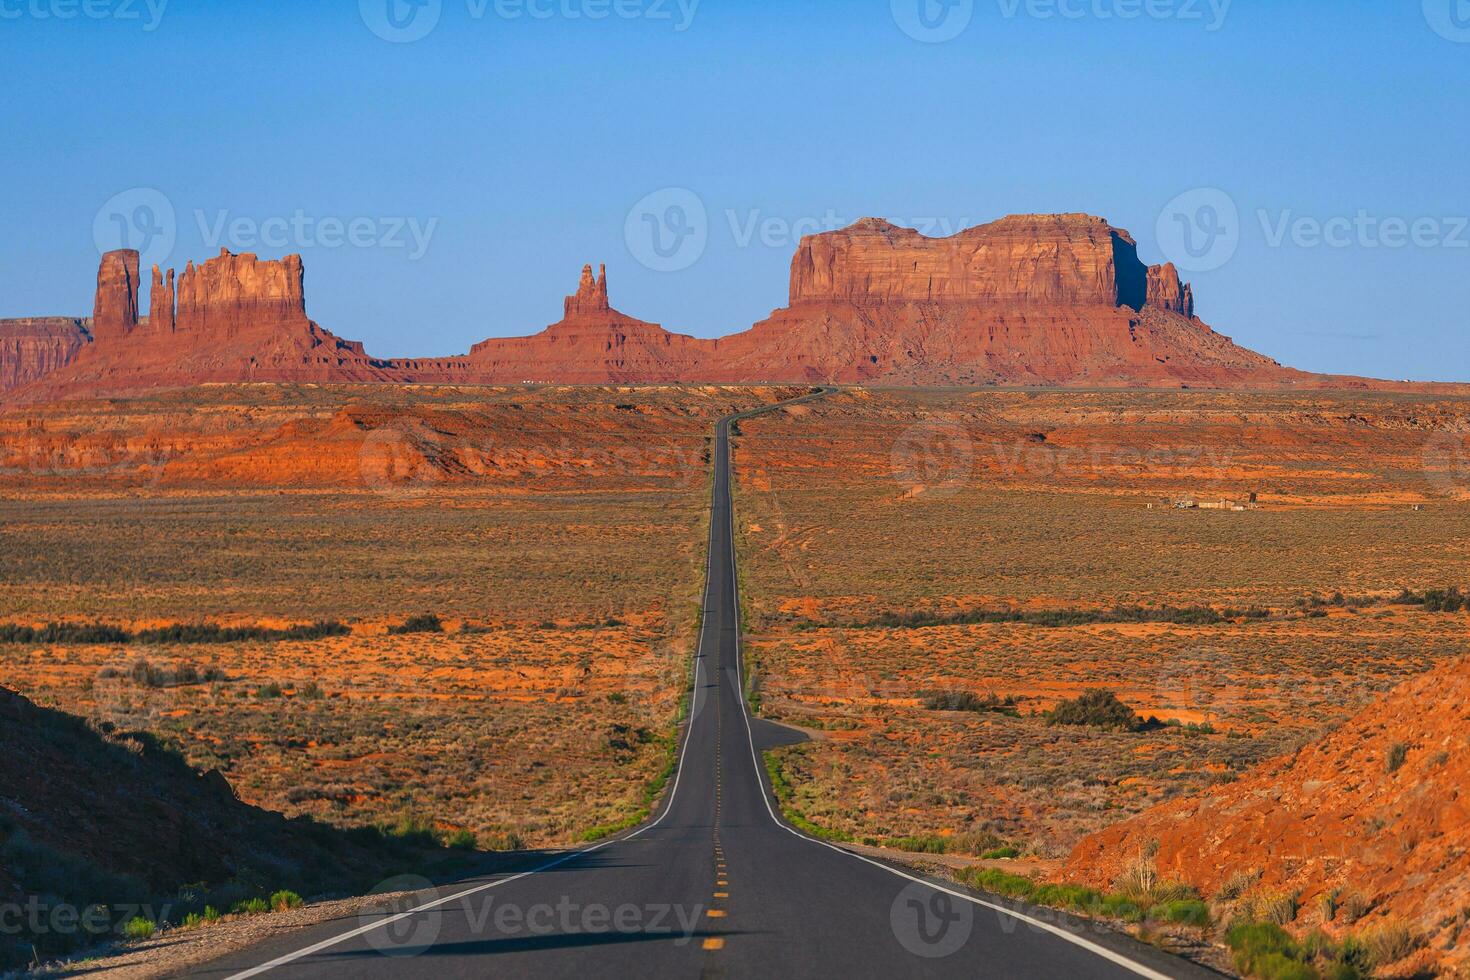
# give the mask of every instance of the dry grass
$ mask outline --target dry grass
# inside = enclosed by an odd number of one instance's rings
[[[1178,794],[1194,792],[1301,744],[1410,676],[1465,652],[1464,618],[1389,601],[1403,589],[1465,585],[1470,533],[1470,489],[1432,468],[1434,434],[1470,421],[1470,401],[1353,394],[855,392],[745,424],[737,449],[737,522],[752,660],[764,714],[828,732],[825,740],[786,751],[781,760],[805,817],[859,840],[997,833],[1041,855],[1063,856],[1080,836]],[[1130,734],[1048,726],[1040,714],[1088,689],[1110,690],[1141,715],[1178,724]],[[1042,626],[1050,611],[1102,611],[1123,603],[1251,611],[1210,625],[1149,621]],[[1002,607],[1026,612],[1031,622],[891,627],[872,624],[914,612],[937,618]],[[1014,700],[1017,714],[929,711],[922,706],[935,692]],[[1255,491],[1262,508],[1242,512],[1180,511],[1158,504],[1173,495],[1246,500]]]
[[[372,823],[472,831],[485,846],[561,844],[637,815],[664,766],[686,674],[702,577],[707,507],[707,442],[714,417],[782,396],[764,389],[373,388],[264,385],[211,387],[98,404],[60,405],[0,415],[0,622],[103,621],[135,630],[178,622],[276,626],[334,618],[352,626],[351,635],[308,641],[193,644],[0,644],[0,682],[44,703],[125,728],[156,732],[199,767],[219,767],[248,802],[345,825]],[[411,616],[440,616],[447,632],[389,633]],[[212,680],[184,685],[149,683],[186,665]]]

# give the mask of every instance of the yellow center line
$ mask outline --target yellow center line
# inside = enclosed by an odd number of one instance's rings
[[[726,911],[715,909],[711,909],[707,911],[707,917],[716,918],[726,917]]]
[[[729,892],[718,891],[714,893],[714,898],[721,899],[729,897]]]
[[[718,950],[723,948],[725,944],[724,938],[712,937],[706,938],[703,942],[703,949],[708,950]]]

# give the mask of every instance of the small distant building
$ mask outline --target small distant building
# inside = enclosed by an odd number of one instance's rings
[[[1228,498],[1218,500],[1204,501],[1189,497],[1173,499],[1172,505],[1175,509],[1188,510],[1196,509],[1209,510],[1222,510],[1238,512],[1255,509],[1259,506],[1252,500],[1250,504],[1243,504],[1236,500]]]

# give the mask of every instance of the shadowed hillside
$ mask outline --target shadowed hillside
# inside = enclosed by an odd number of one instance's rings
[[[429,838],[392,838],[372,829],[344,832],[304,819],[291,819],[241,803],[221,774],[196,772],[148,735],[94,728],[78,717],[38,706],[6,688],[0,688],[0,885],[0,906],[6,913],[0,944],[0,968],[44,959],[117,936],[134,919],[176,923],[211,906],[225,913],[238,903],[290,890],[304,895],[366,889],[395,870],[423,863],[435,847]]]

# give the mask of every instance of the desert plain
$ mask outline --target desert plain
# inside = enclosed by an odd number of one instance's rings
[[[898,389],[852,387],[739,424],[732,445],[749,697],[754,710],[809,737],[768,757],[790,819],[825,838],[1055,878],[1079,841],[1156,805],[1231,784],[1265,761],[1298,751],[1405,681],[1467,654],[1467,613],[1432,599],[1466,583],[1470,506],[1464,447],[1470,396],[1360,391],[1254,392],[1126,390]],[[794,386],[396,386],[229,384],[14,408],[0,416],[1,685],[113,731],[148,731],[200,770],[219,769],[245,802],[346,827],[370,825],[500,850],[593,840],[643,819],[672,767],[703,583],[712,422],[720,416],[802,394]],[[1054,724],[1059,704],[1099,690],[1115,696],[1142,723],[1132,730]]]

